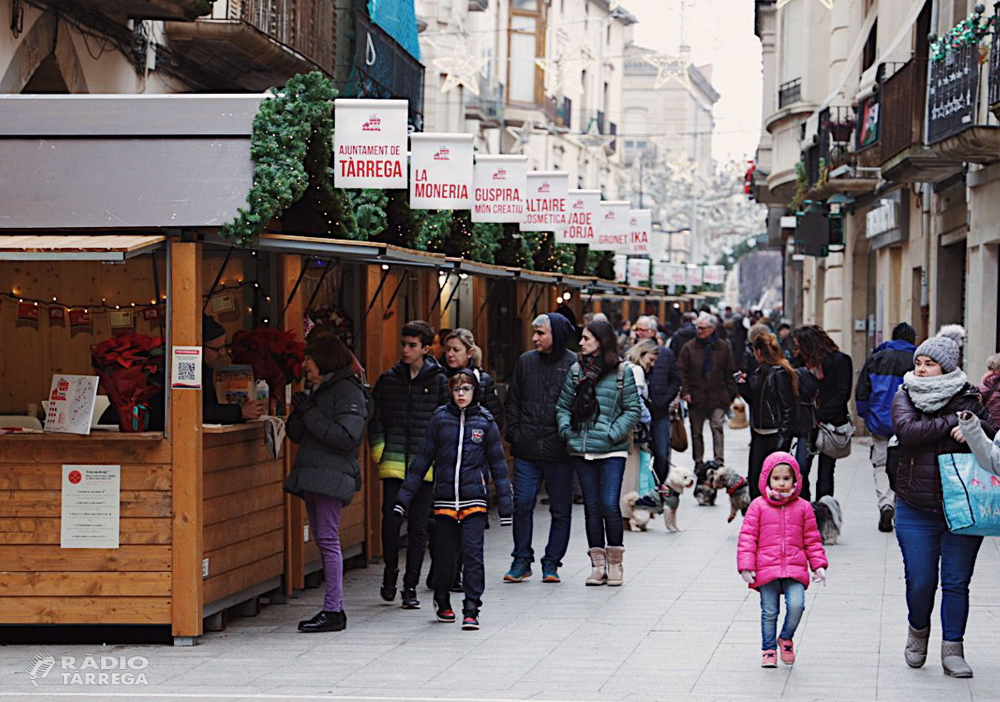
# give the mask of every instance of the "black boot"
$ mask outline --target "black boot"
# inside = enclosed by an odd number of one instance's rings
[[[420,609],[420,603],[417,597],[415,588],[410,588],[404,587],[402,594],[402,598],[401,607],[404,609]]]
[[[471,600],[465,600],[463,603],[463,617],[462,630],[479,630],[479,610],[477,605]]]
[[[383,577],[383,583],[380,589],[380,595],[383,600],[387,602],[392,602],[396,595],[396,589],[398,574],[398,569],[391,570],[385,569]]]
[[[434,600],[436,617],[439,622],[448,623],[454,623],[456,620],[455,612],[452,608],[448,594],[446,593],[440,596],[435,593]]]
[[[343,631],[346,627],[346,614],[342,611],[326,611],[324,610],[309,620],[298,623],[298,631],[306,633]]]

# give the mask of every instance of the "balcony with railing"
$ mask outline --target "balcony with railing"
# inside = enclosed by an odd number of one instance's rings
[[[189,21],[199,16],[212,12],[212,0],[71,0],[49,0],[46,4],[58,10],[72,14],[74,8],[102,14],[110,18]]]
[[[468,91],[465,106],[465,115],[466,119],[481,121],[485,127],[497,127],[502,124],[504,115],[504,90],[503,85],[480,77],[478,84],[479,96],[477,96]]]
[[[930,149],[940,157],[968,162],[989,163],[1000,159],[1000,127],[996,118],[983,106],[983,99],[990,99],[980,89],[983,70],[990,71],[980,63],[980,52],[977,43],[948,50],[943,57],[931,60],[926,97],[926,142]]]
[[[779,86],[778,99],[778,108],[782,109],[802,99],[801,77],[787,82]]]
[[[336,0],[216,0],[211,15],[191,22],[168,22],[164,27],[171,46],[202,71],[201,82],[211,89],[229,90],[240,88],[251,91],[261,91],[273,86],[282,84],[290,77],[299,73],[319,69],[332,76],[335,65],[336,36],[335,27],[337,13]]]

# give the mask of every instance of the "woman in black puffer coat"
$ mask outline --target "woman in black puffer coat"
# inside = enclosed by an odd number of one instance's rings
[[[904,655],[910,667],[919,668],[925,663],[930,630],[930,623],[940,571],[942,636],[942,664],[946,674],[956,677],[972,677],[972,670],[965,661],[963,639],[969,611],[969,587],[982,537],[950,533],[943,514],[943,500],[938,457],[945,454],[971,452],[958,425],[958,412],[969,411],[979,418],[986,434],[992,437],[996,432],[974,386],[968,383],[964,372],[958,367],[959,347],[954,340],[938,335],[927,340],[914,352],[915,369],[905,374],[903,383],[894,398],[892,406],[893,427],[899,444],[895,481],[896,503],[896,534],[904,560],[909,629]]]
[[[366,394],[351,365],[353,358],[346,346],[337,337],[327,336],[307,344],[304,368],[309,389],[293,397],[293,411],[287,422],[286,432],[289,439],[300,445],[293,468],[285,483],[285,491],[305,500],[310,525],[322,555],[326,587],[323,610],[313,618],[299,623],[299,630],[304,632],[339,631],[346,627],[346,616],[343,610],[343,561],[339,535],[340,513],[362,486],[361,473],[357,458],[369,414]]]
[[[449,590],[454,582],[456,555],[461,544],[463,554],[464,584],[463,629],[478,629],[478,614],[485,585],[483,546],[488,494],[485,474],[488,470],[493,477],[502,527],[511,525],[513,510],[513,495],[499,429],[491,413],[480,405],[481,388],[472,370],[462,369],[449,380],[450,402],[437,410],[427,428],[418,452],[408,470],[393,510],[402,517],[433,463],[433,508],[435,516],[435,605],[439,621],[455,621],[455,614],[451,608]]]

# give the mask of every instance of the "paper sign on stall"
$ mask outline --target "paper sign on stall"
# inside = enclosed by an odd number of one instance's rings
[[[627,282],[628,266],[628,256],[625,254],[616,254],[614,257],[614,264],[615,278],[617,282]]]
[[[119,548],[120,526],[120,465],[62,465],[60,548]]]
[[[520,231],[536,231],[557,232],[565,230],[567,222],[566,212],[569,189],[569,176],[568,172],[548,171],[528,172],[525,207],[526,217],[520,225]]]
[[[556,230],[556,243],[573,244],[591,244],[595,241],[596,228],[601,208],[601,198],[599,190],[585,190],[576,189],[568,191],[567,210],[567,225],[564,231]]]
[[[613,251],[627,254],[629,250],[629,216],[630,206],[628,201],[605,201],[601,205],[600,223],[598,227],[595,240],[590,246],[591,250],[600,251]]]
[[[415,133],[410,135],[411,154],[410,159],[411,174],[409,202],[412,209],[432,209],[467,210],[473,207],[473,135],[453,133]]]
[[[527,157],[515,155],[483,155],[476,158],[474,170],[474,202],[471,218],[473,222],[523,222],[525,218],[525,196],[527,185]]]
[[[629,215],[629,239],[630,249],[629,253],[633,255],[649,255],[650,251],[650,234],[652,226],[652,214],[650,210],[645,209],[643,210],[630,210]]]
[[[89,435],[95,408],[99,380],[97,376],[69,375],[57,375],[53,376],[48,402],[44,431],[51,433],[65,433]]]
[[[649,279],[650,275],[650,270],[651,260],[643,258],[628,258],[628,281],[630,285],[639,285]]]
[[[406,161],[408,128],[407,124],[408,100],[335,99],[335,133],[334,137],[335,159],[334,183],[336,188],[352,188],[399,189],[407,187]]]
[[[172,346],[171,379],[171,389],[202,389],[202,346]]]

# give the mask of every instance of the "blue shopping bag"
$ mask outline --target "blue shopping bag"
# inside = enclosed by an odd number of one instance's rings
[[[986,536],[1000,536],[1000,478],[980,466],[972,453],[944,454],[938,457],[942,488],[944,513],[950,531],[959,534]]]

